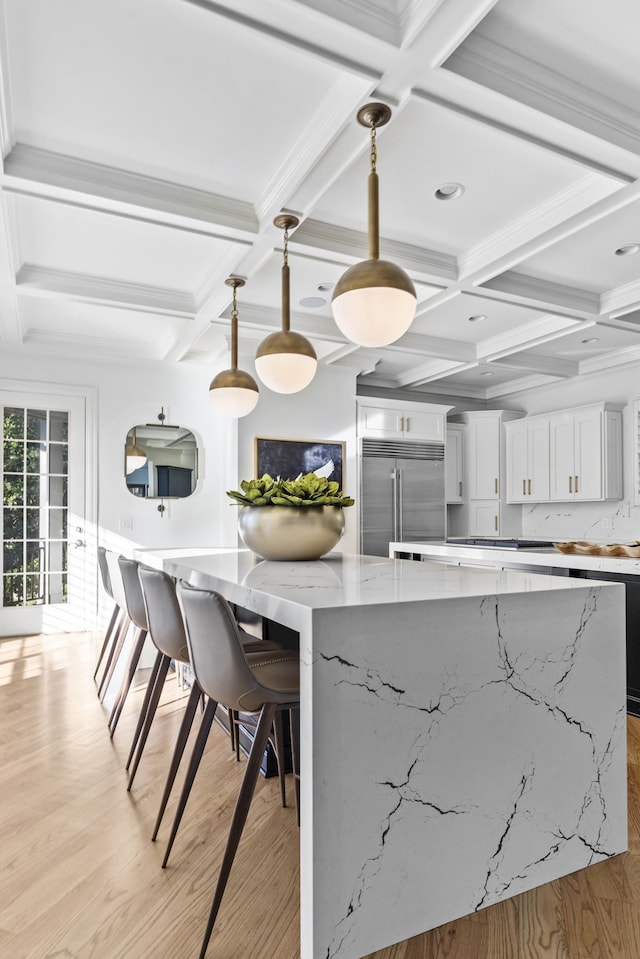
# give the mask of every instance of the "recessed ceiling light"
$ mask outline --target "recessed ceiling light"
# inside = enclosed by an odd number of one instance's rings
[[[479,322],[485,320],[486,320],[487,316],[486,314],[476,314],[478,315],[473,315],[468,317],[468,321],[471,322]]]
[[[621,256],[632,255],[640,252],[640,244],[636,243],[624,245],[615,250],[614,253],[617,256]]]
[[[480,373],[480,376],[486,377],[495,375],[490,371],[484,371]]]
[[[465,192],[465,187],[459,183],[452,182],[443,184],[436,189],[434,193],[435,198],[441,200],[450,200],[458,198]]]
[[[599,338],[597,337],[593,337],[591,338],[587,338],[580,341],[584,344],[590,344],[594,343],[599,342]]]
[[[320,292],[328,292],[334,288],[335,284],[330,282],[325,282],[318,284],[317,289]]]
[[[326,305],[326,299],[319,297],[315,297],[311,296],[303,298],[299,301],[299,305],[306,308],[319,308]]]

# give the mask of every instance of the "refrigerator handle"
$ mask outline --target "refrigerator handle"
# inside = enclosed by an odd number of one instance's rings
[[[399,532],[400,542],[402,542],[404,538],[403,521],[403,486],[402,469],[397,469],[398,477],[398,506],[399,528]]]
[[[392,469],[391,474],[393,493],[393,537],[395,542],[399,542],[398,535],[398,475],[399,471],[395,469]]]

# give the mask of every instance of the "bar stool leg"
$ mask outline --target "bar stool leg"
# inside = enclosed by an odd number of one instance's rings
[[[264,752],[278,707],[274,704],[265,704],[262,708],[234,812],[222,864],[200,953],[199,959],[204,959],[224,893],[251,803]]]
[[[149,695],[147,704],[142,707],[140,718],[144,718],[144,723],[137,737],[133,736],[136,744],[136,752],[127,788],[130,792],[144,749],[165,683],[171,661],[170,657],[158,652],[158,667],[155,674],[150,680],[147,691]],[[132,744],[132,751],[131,755],[133,755],[134,744]],[[125,767],[129,770],[129,761]]]
[[[147,631],[143,629],[139,629],[137,638],[130,656],[125,675],[115,704],[110,715],[108,723],[110,731],[110,736],[112,739],[116,729],[138,664],[147,635]]]
[[[281,799],[282,807],[286,808],[285,762],[284,745],[283,718],[282,711],[277,710],[274,717],[273,728],[274,734],[276,755],[281,794]]]
[[[194,681],[188,700],[176,743],[161,802],[152,837],[152,841],[156,841],[157,836],[178,770],[201,697],[202,693],[196,682]]]
[[[115,604],[113,609],[98,658],[93,676],[95,682],[103,658],[111,640],[114,639],[114,630],[120,611],[118,606]]]
[[[162,868],[166,868],[171,850],[178,830],[203,753],[218,705],[216,701],[209,699],[206,706],[185,779],[164,858],[162,864]]]

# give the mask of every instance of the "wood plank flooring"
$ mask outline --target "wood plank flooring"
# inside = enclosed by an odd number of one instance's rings
[[[124,766],[143,690],[139,688],[130,697],[112,743],[108,737],[105,708],[99,704],[91,677],[101,638],[94,633],[0,639],[0,958],[13,959],[194,959],[198,954],[228,822],[242,773],[221,730],[214,728],[167,870],[160,869],[175,802],[171,803],[157,844],[150,840],[166,769],[184,702],[174,680],[169,680],[132,793],[127,793]],[[640,720],[628,719],[629,852],[375,954],[367,959],[640,959]],[[260,781],[209,952],[210,959],[299,959],[298,838],[294,808],[280,808],[277,780]]]

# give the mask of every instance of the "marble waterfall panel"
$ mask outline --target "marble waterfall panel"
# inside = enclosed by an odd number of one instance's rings
[[[303,886],[314,893],[302,906],[302,956],[306,959],[354,959],[621,852],[627,848],[624,626],[624,611],[618,586],[589,584],[581,588],[550,590],[313,611],[313,631],[301,634],[302,688]]]

